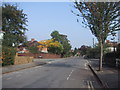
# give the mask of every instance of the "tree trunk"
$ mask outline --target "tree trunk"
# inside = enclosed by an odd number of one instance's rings
[[[99,67],[99,71],[103,70],[102,69],[102,65],[103,55],[103,44],[101,40],[100,45],[101,50],[100,48],[101,52],[100,50],[101,53],[100,54]]]

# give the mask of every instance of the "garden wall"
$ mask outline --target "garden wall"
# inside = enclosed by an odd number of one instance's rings
[[[25,56],[15,56],[14,63],[14,65],[23,64],[25,64],[33,62],[33,57]]]

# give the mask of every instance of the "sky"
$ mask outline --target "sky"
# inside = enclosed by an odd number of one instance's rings
[[[92,41],[94,37],[91,33],[91,31],[87,28],[83,27],[84,25],[80,22],[82,22],[82,18],[80,17],[78,17],[72,13],[71,14],[71,10],[77,12],[77,10],[73,8],[73,3],[71,2],[17,2],[18,7],[21,9],[23,9],[24,13],[28,14],[27,15],[28,21],[28,27],[27,25],[28,31],[26,33],[28,40],[32,39],[30,38],[35,38],[37,41],[49,39],[51,38],[50,34],[55,30],[59,31],[59,33],[67,35],[73,48],[77,47],[78,48],[82,45],[86,45],[91,46],[93,45],[93,41]],[[78,24],[77,19],[79,19],[79,23]],[[96,39],[95,42],[97,42]],[[12,2],[11,4],[13,4]]]

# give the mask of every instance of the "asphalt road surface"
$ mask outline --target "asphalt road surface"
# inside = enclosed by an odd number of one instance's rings
[[[58,60],[55,60],[45,65],[39,66],[34,67],[9,73],[5,74],[3,74],[2,81],[2,87],[5,88],[89,88],[100,88],[99,84],[98,84],[96,79],[90,70],[87,65],[88,61],[79,57],[74,57],[70,58]]]

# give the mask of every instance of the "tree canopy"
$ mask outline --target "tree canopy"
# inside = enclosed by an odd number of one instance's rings
[[[48,51],[49,53],[60,54],[63,52],[63,48],[62,44],[57,41],[54,41],[54,39],[51,39],[47,40],[43,40],[38,42],[40,45],[36,47],[43,49],[41,48],[48,48]]]
[[[54,41],[57,41],[63,45],[63,52],[60,54],[63,56],[67,55],[68,53],[69,55],[69,52],[71,49],[70,41],[67,39],[67,35],[60,34],[58,31],[53,31],[51,34],[52,39],[54,39]]]
[[[19,9],[17,5],[3,4],[2,7],[2,31],[4,31],[3,42],[3,46],[7,46],[11,47],[14,43],[14,46],[16,46],[20,43],[24,42],[26,40],[25,31],[27,30],[26,25],[27,27],[27,19],[26,15],[27,16],[23,11],[22,9]]]
[[[110,32],[112,35],[113,31],[115,31],[120,30],[120,22],[119,24],[120,18],[119,19],[120,11],[120,2],[93,2],[95,3],[91,2],[75,2],[75,8],[81,13],[83,18],[84,20],[84,22],[83,23],[90,28],[90,29],[92,33],[98,40],[99,42],[101,39],[103,44],[109,34]],[[76,14],[79,16],[81,16],[80,14]]]

